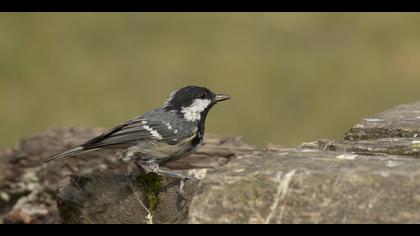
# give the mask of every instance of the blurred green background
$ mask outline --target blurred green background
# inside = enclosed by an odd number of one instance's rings
[[[315,139],[340,137],[358,120],[398,104],[420,100],[420,14],[412,13],[1,13],[0,21],[0,146],[10,146],[23,137],[57,126],[110,127],[144,112],[160,106],[172,90],[190,84],[203,85],[215,91],[231,94],[233,99],[214,108],[207,120],[207,132],[229,135],[244,135],[248,141],[262,146],[268,142],[292,146]]]

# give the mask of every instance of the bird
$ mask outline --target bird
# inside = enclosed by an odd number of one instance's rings
[[[152,172],[166,176],[176,177],[181,179],[180,191],[182,191],[184,180],[190,178],[176,172],[162,169],[161,166],[169,162],[175,161],[185,157],[195,152],[203,142],[206,118],[210,109],[216,104],[231,98],[228,94],[218,94],[214,93],[205,87],[189,85],[171,92],[169,96],[162,107],[144,113],[118,125],[113,128],[106,131],[100,135],[90,139],[80,145],[52,156],[45,161],[49,162],[53,160],[78,156],[89,152],[100,151],[110,152],[117,155],[119,159],[129,163],[133,161],[141,173]]]

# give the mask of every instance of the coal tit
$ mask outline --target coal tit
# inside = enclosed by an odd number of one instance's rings
[[[171,93],[169,97],[162,107],[139,116],[119,125],[100,135],[91,139],[77,147],[60,153],[50,157],[47,161],[62,158],[71,157],[85,153],[95,151],[110,151],[119,155],[120,159],[130,162],[133,161],[140,170],[145,171],[151,171],[159,174],[176,177],[183,179],[187,177],[177,173],[159,168],[160,165],[183,158],[196,151],[203,141],[205,126],[205,120],[210,109],[218,102],[230,99],[230,96],[223,94],[215,94],[205,87],[191,86],[187,86]]]

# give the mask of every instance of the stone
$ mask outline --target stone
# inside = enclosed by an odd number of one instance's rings
[[[100,133],[104,129],[58,128],[24,139],[12,149],[0,150],[0,223],[158,223],[366,223],[420,223],[420,160],[420,136],[420,102],[406,105],[401,105],[363,120],[351,128],[342,139],[332,140],[324,139],[305,143],[294,149],[270,143],[263,149],[258,150],[240,137],[222,137],[206,135],[204,144],[195,154],[165,166],[199,178],[186,182],[184,196],[178,193],[178,180],[161,177],[151,174],[137,178],[132,178],[133,167],[117,161],[115,157],[97,153],[91,153],[77,158],[61,160],[47,164],[43,162],[48,156],[78,144]]]
[[[346,140],[323,140],[310,143],[304,143],[299,147],[303,149],[307,148],[312,149],[318,149],[334,151],[349,152],[368,155],[384,153],[383,154],[399,155],[403,156],[420,157],[420,138],[403,138],[397,137],[395,138],[380,138],[376,139],[356,140],[352,141]]]
[[[6,156],[2,157],[3,161],[0,174],[0,195],[9,197],[0,199],[0,221],[7,223],[61,223],[56,204],[56,200],[57,185],[59,180],[67,175],[75,173],[83,174],[102,173],[117,173],[120,171],[126,171],[127,167],[112,158],[97,154],[87,155],[81,158],[68,159],[50,163],[44,162],[48,157],[58,152],[76,145],[100,133],[104,129],[72,128],[55,128],[39,134],[23,139],[13,148],[6,150]]]
[[[219,168],[227,163],[231,160],[245,153],[249,153],[257,149],[255,146],[247,143],[243,137],[222,137],[210,134],[205,135],[204,142],[198,150],[193,154],[183,159],[179,160],[175,162],[168,163],[166,166],[172,169],[178,170],[200,168],[198,169],[206,168],[210,168],[215,169]]]
[[[399,137],[410,138],[416,138],[420,132],[420,102],[416,102],[416,103],[400,105],[388,110],[365,119],[354,125],[345,135],[345,140],[360,140],[384,138],[395,138]]]
[[[401,105],[363,120],[346,132],[344,139],[332,140],[323,139],[318,141],[304,143],[297,148],[291,149],[269,144],[265,150],[245,155],[230,162],[218,170],[207,175],[200,183],[190,206],[189,223],[420,223],[420,214],[417,210],[420,206],[420,163],[417,159],[420,155],[420,140],[417,136],[420,130],[420,102],[411,104]]]
[[[165,184],[160,185],[158,176],[153,173],[140,178],[151,178],[152,181],[136,181],[132,177],[125,175],[95,176],[71,176],[61,181],[58,197],[58,204],[63,223],[70,224],[140,224],[185,223],[187,218],[190,201],[198,181],[193,179],[185,182],[184,194],[179,194],[179,180],[175,179],[167,179]],[[155,190],[149,188],[157,183],[159,183]]]
[[[387,155],[362,155],[350,153],[310,149],[282,149],[284,150],[268,151],[250,154],[234,160],[202,180],[190,206],[189,223],[297,223],[420,223],[420,163],[417,159],[406,157]]]
[[[80,144],[104,131],[102,128],[73,128],[54,128],[38,134],[23,139],[11,149],[0,150],[0,223],[62,223],[64,219],[60,217],[56,202],[57,196],[57,190],[60,179],[66,178],[71,175],[87,176],[94,175],[101,176],[123,175],[134,171],[136,167],[119,161],[113,156],[97,152],[89,153],[78,157],[58,160],[48,163],[43,162],[51,155]],[[167,168],[180,169],[185,169],[185,172],[193,172],[188,168],[217,168],[245,152],[249,150],[254,150],[254,146],[247,144],[241,137],[221,137],[213,135],[206,135],[204,143],[197,153],[175,163],[171,163]],[[202,177],[207,173],[205,169],[194,171]]]

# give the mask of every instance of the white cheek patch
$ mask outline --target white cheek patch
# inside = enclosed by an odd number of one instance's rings
[[[201,116],[200,113],[202,112],[210,105],[211,101],[212,100],[206,99],[195,99],[193,103],[190,106],[186,107],[182,107],[181,113],[185,114],[184,115],[184,118],[189,121],[195,121],[200,120]]]
[[[162,137],[157,131],[150,127],[146,125],[144,125],[143,128],[151,133],[151,135],[155,138],[159,140],[162,140]]]

